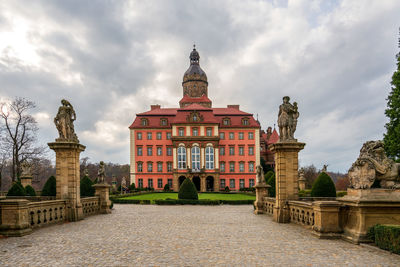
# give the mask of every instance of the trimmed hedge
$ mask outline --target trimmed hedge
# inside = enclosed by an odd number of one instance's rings
[[[198,193],[196,188],[194,184],[190,179],[186,178],[183,182],[179,190],[178,197],[178,199],[184,199],[189,200],[187,199],[194,200],[198,200]]]
[[[9,190],[7,194],[7,196],[25,196],[26,194],[26,192],[24,188],[21,184],[20,182],[15,182]]]
[[[239,191],[242,192],[255,192],[255,188],[253,187],[245,188],[247,187],[243,188],[240,188]]]
[[[298,194],[300,198],[301,197],[310,197],[311,193],[311,189],[307,189],[303,190],[299,190]]]
[[[272,171],[268,172],[269,173],[270,173],[267,183],[267,184],[271,186],[268,190],[269,192],[269,197],[275,197],[276,195],[276,187],[275,183],[276,185],[275,172],[274,174]]]
[[[342,197],[346,195],[347,195],[347,191],[337,191],[336,194],[337,197]]]
[[[34,189],[31,185],[27,185],[25,188],[26,196],[36,196],[36,193]]]
[[[166,183],[163,189],[164,192],[168,192],[171,191],[170,187],[168,183]]]
[[[151,201],[149,200],[145,200],[131,199],[115,198],[114,198],[110,200],[114,203],[121,204],[151,204]]]
[[[50,176],[43,187],[42,191],[41,196],[56,196],[56,178],[54,176]]]
[[[85,176],[81,179],[80,184],[80,196],[83,197],[90,197],[94,196],[95,192],[95,188],[93,187],[93,183],[91,179],[87,176]]]
[[[197,200],[177,199],[166,199],[164,200],[155,200],[154,203],[158,205],[183,205],[187,204],[192,205],[219,205],[223,204],[234,205],[246,205],[253,204],[254,200],[213,200],[205,199]]]
[[[313,184],[311,191],[311,197],[336,197],[336,189],[334,184],[330,176],[324,172],[321,172]]]
[[[230,190],[229,186],[227,186],[224,188],[224,192],[230,192]]]
[[[135,192],[136,188],[135,183],[133,183],[129,186],[129,190],[133,192],[134,190]]]
[[[400,254],[400,225],[381,225],[377,224],[369,229],[368,234],[368,238],[372,239],[379,248],[387,250],[393,253]]]

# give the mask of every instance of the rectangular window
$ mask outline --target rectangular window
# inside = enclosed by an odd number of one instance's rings
[[[220,132],[219,136],[221,140],[224,140],[225,138],[225,133],[224,132]]]
[[[171,139],[171,134],[172,133],[168,132],[166,134],[166,139],[169,140]]]
[[[206,135],[209,137],[213,136],[212,135],[212,128],[207,128],[206,131]]]
[[[137,149],[137,156],[142,156],[143,154],[143,150],[141,146],[138,146]]]
[[[229,139],[232,140],[234,139],[234,132],[230,132],[229,135]]]
[[[254,187],[254,179],[249,179],[249,185],[250,189],[252,187]]]
[[[178,131],[178,135],[181,137],[185,136],[184,135],[184,128],[179,128]]]
[[[158,172],[162,172],[163,167],[162,164],[163,166],[162,162],[158,162],[157,165],[157,170]]]
[[[138,180],[138,188],[143,188],[143,180],[144,179],[140,178]]]
[[[147,134],[147,140],[152,140],[152,134],[153,133],[149,132]]]
[[[148,162],[147,165],[147,170],[148,172],[152,172],[153,170],[153,163],[152,162]]]
[[[162,133],[161,132],[157,132],[156,136],[157,140],[161,140],[162,138]]]
[[[235,163],[234,162],[230,162],[229,164],[229,168],[230,172],[234,172],[235,170]]]
[[[253,146],[249,146],[249,155],[254,155],[254,147]]]
[[[220,149],[219,153],[220,151],[220,155],[223,155],[221,156],[225,155],[225,147],[223,146],[221,146]]]
[[[192,135],[194,136],[198,136],[198,128],[193,128],[192,131]]]
[[[229,155],[234,155],[235,153],[235,147],[234,146],[230,146],[229,149]]]
[[[220,162],[220,170],[221,172],[225,172],[225,162]]]
[[[151,179],[148,179],[148,186],[149,188],[153,188],[153,179],[149,178]]]
[[[239,146],[239,155],[244,155],[244,147],[243,146]]]
[[[170,172],[172,171],[172,162],[167,162],[167,171]]]
[[[248,139],[250,140],[254,139],[254,133],[253,132],[249,132],[248,135]]]
[[[220,182],[220,188],[223,189],[226,187],[225,179],[221,179]]]
[[[240,162],[239,165],[239,170],[240,172],[244,172],[245,171],[244,168],[245,170],[244,166],[244,162]]]
[[[244,179],[240,179],[239,182],[239,186],[240,188],[244,188],[245,186],[245,180]]]
[[[168,183],[171,190],[172,190],[172,179],[168,179]]]
[[[143,163],[142,162],[138,162],[137,167],[137,172],[143,172]]]
[[[235,187],[235,179],[230,179],[230,187],[229,185],[230,189],[234,189]]]
[[[152,156],[152,148],[153,147],[149,146],[147,148],[147,156]]]
[[[157,147],[157,156],[161,156],[162,154],[162,147]]]
[[[137,140],[142,140],[142,133],[141,132],[137,132]]]
[[[167,147],[167,156],[172,156],[172,147]]]
[[[249,162],[249,172],[254,172],[254,162]]]
[[[163,186],[163,182],[161,178],[160,177],[157,181],[158,188],[162,188]]]
[[[244,138],[244,133],[243,132],[239,132],[239,140],[243,140]]]

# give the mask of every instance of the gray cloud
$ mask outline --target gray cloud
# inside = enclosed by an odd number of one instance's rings
[[[288,95],[299,104],[301,114],[297,134],[298,139],[308,144],[300,156],[302,165],[313,163],[319,167],[328,162],[331,170],[345,171],[356,158],[362,143],[367,140],[382,138],[385,120],[384,113],[391,75],[394,70],[398,28],[400,24],[398,1],[169,1],[9,1],[0,2],[0,98],[24,96],[35,101],[38,106],[36,115],[40,125],[40,142],[52,141],[56,135],[52,120],[61,98],[69,99],[79,115],[76,125],[81,142],[88,146],[83,155],[95,161],[103,160],[128,164],[129,154],[128,127],[137,113],[147,110],[150,104],[158,103],[164,106],[177,106],[182,93],[181,86],[182,75],[187,68],[191,46],[195,41],[201,57],[201,64],[209,79],[209,95],[215,106],[237,103],[246,111],[259,115],[263,128],[276,123],[277,109],[283,95]]]

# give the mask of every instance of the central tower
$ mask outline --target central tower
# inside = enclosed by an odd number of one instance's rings
[[[206,74],[201,68],[199,64],[200,57],[195,47],[194,47],[192,52],[190,54],[190,65],[187,71],[184,73],[182,85],[183,89],[183,97],[179,103],[181,108],[188,106],[191,104],[196,103],[205,107],[210,108],[211,106],[211,101],[208,97],[208,83]]]

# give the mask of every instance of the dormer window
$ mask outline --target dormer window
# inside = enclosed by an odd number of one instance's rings
[[[144,118],[142,118],[141,121],[141,125],[144,126],[148,126],[149,122],[148,124],[148,119]]]
[[[163,126],[167,126],[168,122],[168,120],[164,118],[160,119],[160,125]]]
[[[249,125],[249,119],[247,118],[243,118],[242,121],[242,125],[247,126]]]
[[[230,125],[230,119],[228,118],[224,118],[223,121],[223,125],[227,126]]]

